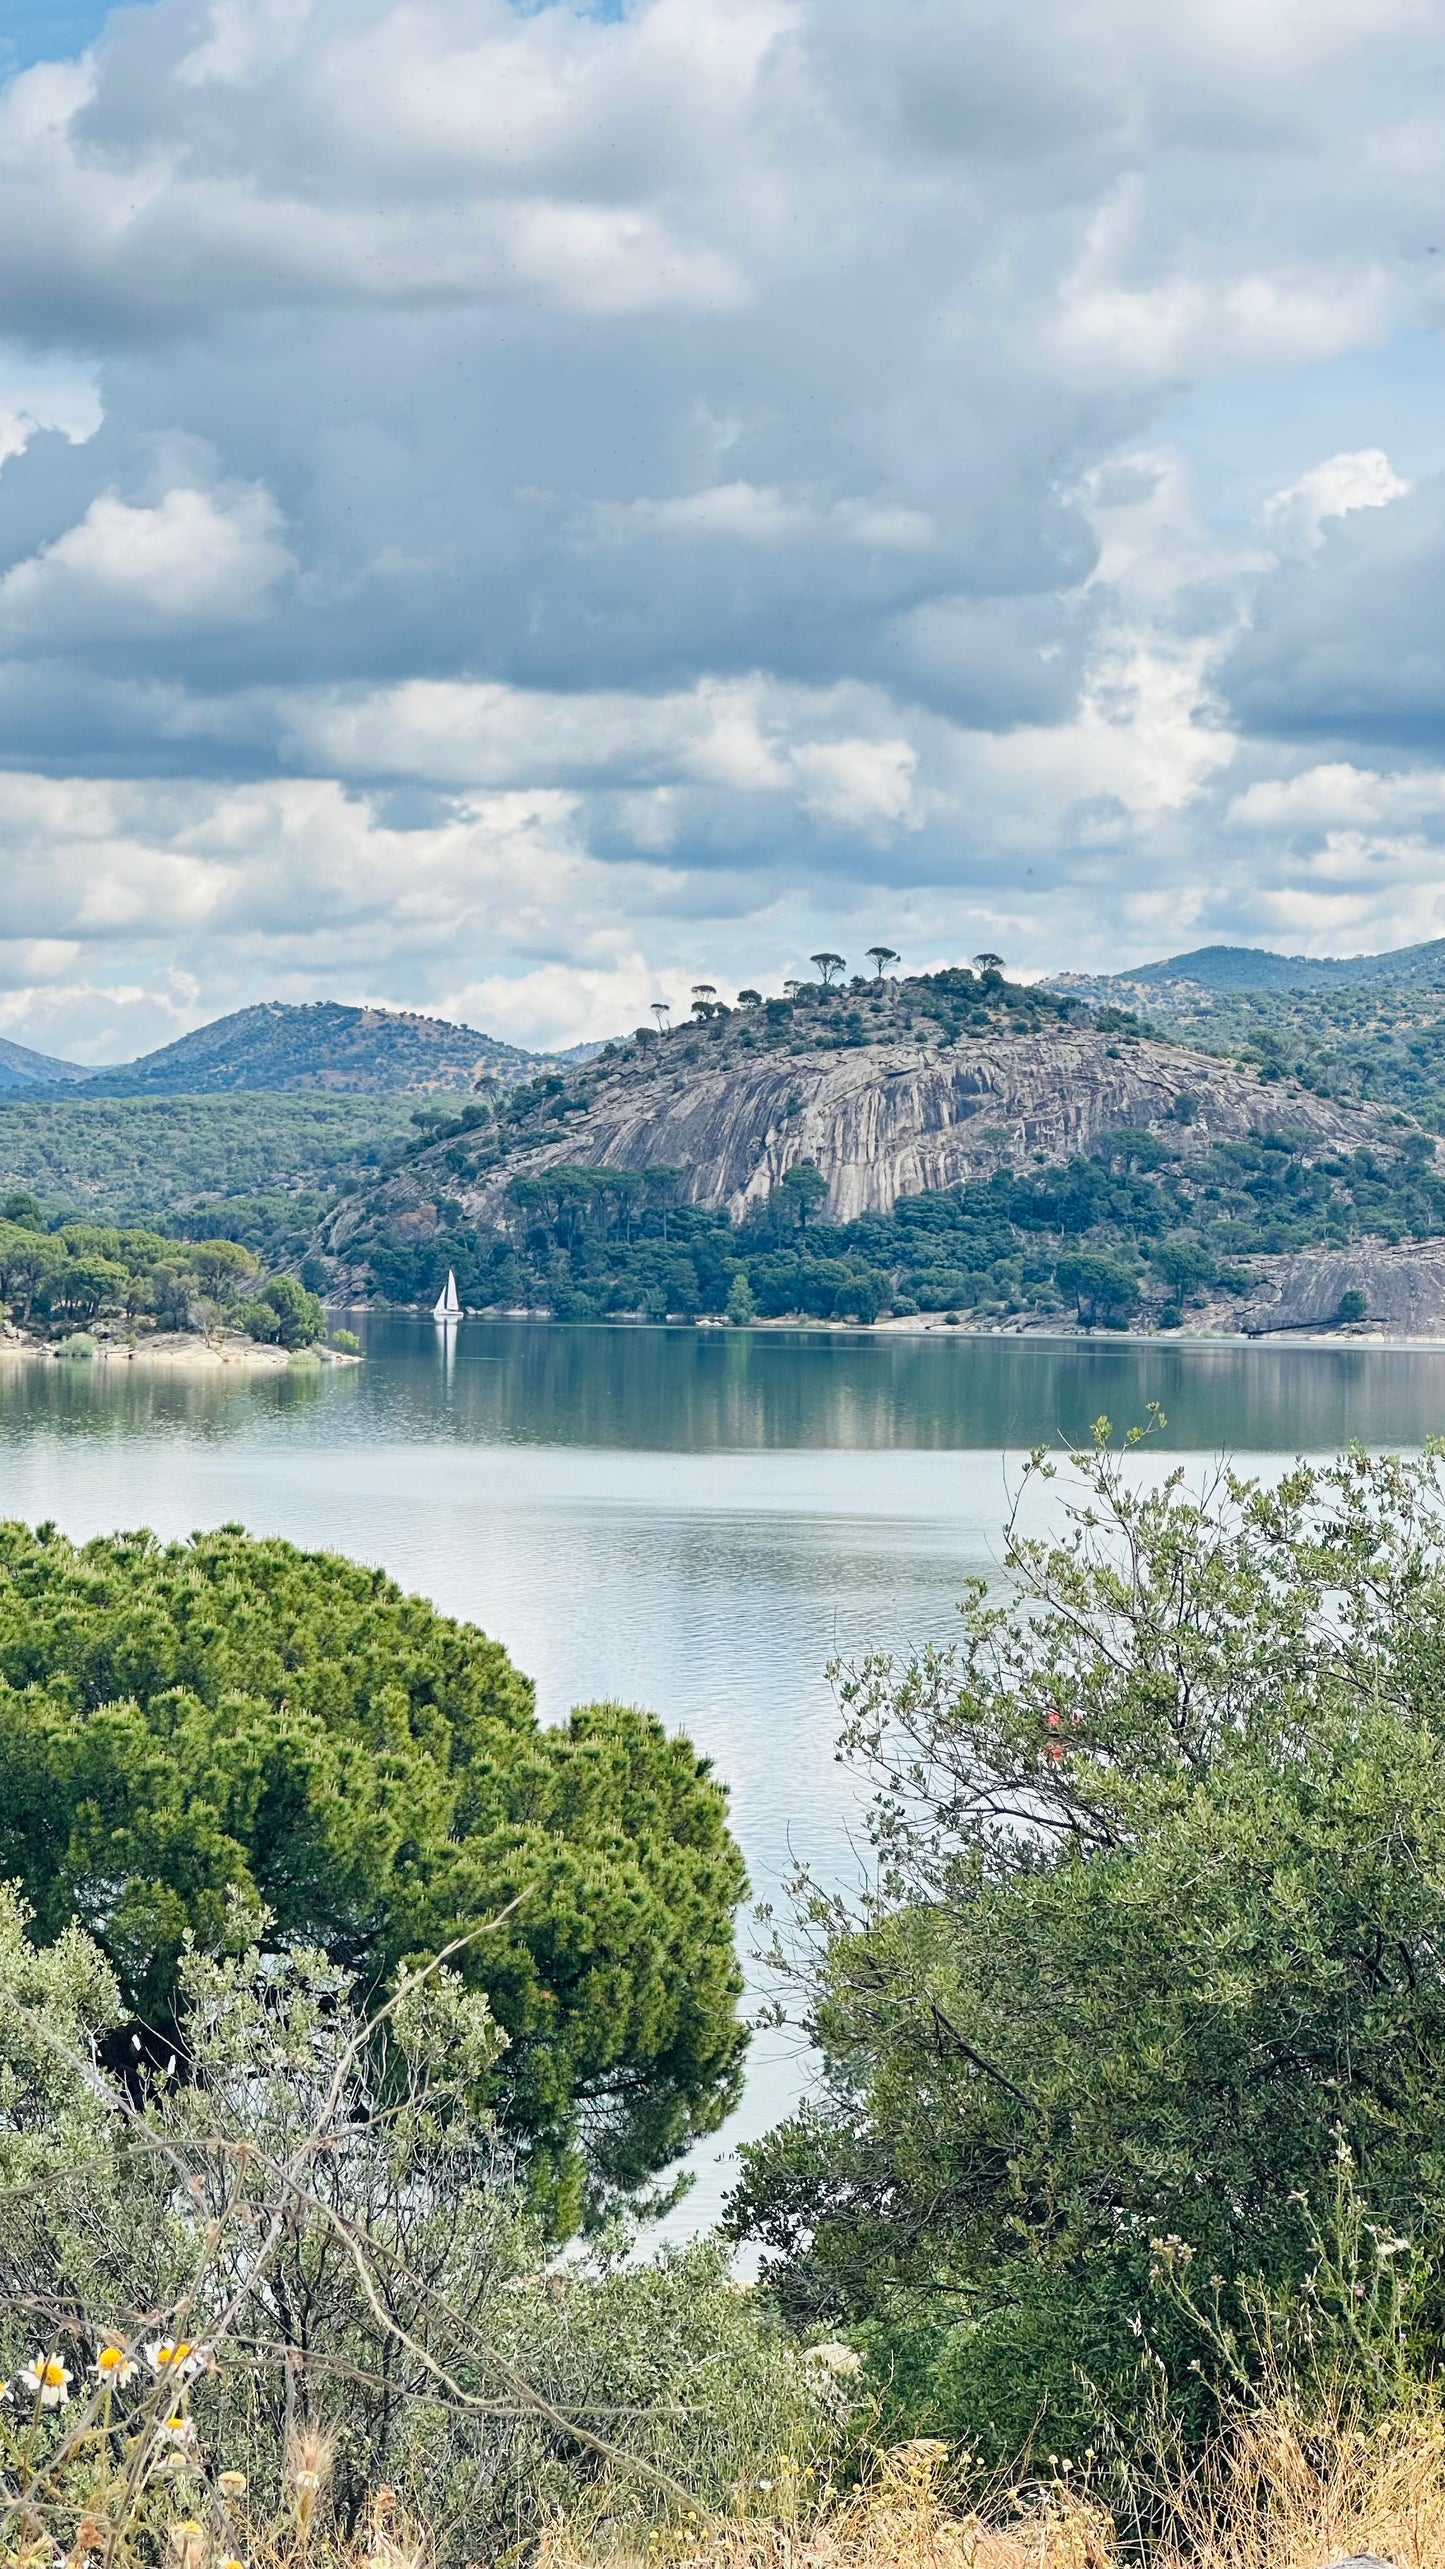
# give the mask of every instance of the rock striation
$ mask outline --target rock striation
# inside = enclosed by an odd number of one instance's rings
[[[839,1222],[890,1209],[899,1197],[984,1177],[1002,1164],[1061,1163],[1124,1128],[1166,1132],[1175,1151],[1202,1153],[1216,1143],[1284,1129],[1350,1151],[1399,1131],[1392,1112],[1340,1104],[1179,1046],[1143,1039],[1119,1041],[1091,1025],[1066,1019],[1013,1030],[1007,1020],[950,1042],[919,1036],[748,1053],[731,1043],[694,1042],[688,1030],[591,1065],[583,1082],[556,1099],[556,1121],[509,1141],[500,1127],[418,1153],[377,1192],[337,1216],[326,1244],[335,1254],[365,1213],[426,1227],[428,1207],[440,1190],[473,1221],[498,1221],[513,1182],[561,1166],[677,1170],[686,1199],[740,1218],[801,1163],[814,1163],[827,1185],[826,1213]]]

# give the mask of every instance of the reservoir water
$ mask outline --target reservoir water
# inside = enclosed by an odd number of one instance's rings
[[[1010,1489],[1031,1444],[1082,1440],[1102,1412],[1122,1431],[1157,1401],[1168,1419],[1150,1450],[1234,1457],[1260,1471],[1348,1442],[1408,1450],[1445,1428],[1445,1351],[1018,1339],[467,1323],[451,1330],[391,1317],[366,1324],[363,1367],[262,1377],[64,1364],[0,1364],[0,1514],[55,1521],[72,1536],[146,1524],[168,1538],[227,1521],[361,1557],[498,1637],[536,1682],[543,1718],[606,1696],[647,1705],[691,1736],[726,1782],[757,1899],[773,1898],[800,1859],[834,1882],[856,1878],[866,1859],[857,1788],[832,1756],[836,1712],[823,1669],[832,1655],[948,1637],[962,1578],[994,1569]],[[759,2037],[740,2115],[699,2154],[694,2191],[668,2227],[685,2233],[714,2219],[737,2139],[774,2121],[795,2095],[803,2067],[786,2037]]]

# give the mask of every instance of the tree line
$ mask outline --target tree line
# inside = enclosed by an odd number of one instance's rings
[[[36,1198],[14,1190],[0,1202],[0,1305],[14,1324],[65,1340],[98,1324],[134,1330],[153,1328],[185,1332],[223,1324],[294,1350],[311,1345],[325,1335],[325,1311],[320,1299],[291,1274],[264,1278],[260,1260],[249,1248],[230,1239],[177,1240],[153,1231],[69,1220],[48,1229]]]
[[[1287,1131],[1226,1141],[1194,1154],[1160,1133],[1122,1129],[1063,1166],[997,1170],[985,1180],[899,1199],[891,1211],[840,1224],[826,1218],[827,1184],[814,1164],[798,1164],[742,1223],[687,1202],[685,1174],[665,1166],[633,1171],[560,1164],[514,1182],[500,1223],[477,1226],[442,1192],[433,1237],[420,1240],[380,1220],[354,1240],[379,1295],[399,1305],[433,1300],[450,1266],[470,1308],[547,1310],[560,1318],[801,1318],[870,1321],[888,1313],[1058,1313],[1091,1325],[1118,1326],[1146,1316],[1168,1329],[1209,1296],[1248,1290],[1250,1257],[1377,1236],[1389,1240],[1445,1234],[1445,1190],[1425,1135],[1403,1132],[1397,1145],[1341,1152]]]

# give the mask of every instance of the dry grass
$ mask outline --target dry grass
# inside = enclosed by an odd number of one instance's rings
[[[1149,2569],[1321,2569],[1361,2552],[1374,2553],[1403,2569],[1445,2569],[1445,2412],[1437,2398],[1422,2396],[1418,2403],[1375,2424],[1337,2400],[1307,2419],[1287,2397],[1240,2418],[1194,2471],[1162,2492],[1164,2529],[1149,2550]],[[923,2439],[883,2457],[861,2490],[794,2513],[747,2512],[729,2521],[660,2531],[643,2546],[609,2540],[606,2525],[556,2527],[543,2544],[540,2569],[774,2569],[1126,2569],[1138,2569],[1139,2552],[1125,2553],[1108,2512],[1085,2490],[1058,2479],[984,2493],[972,2506],[951,2480],[947,2448]]]
[[[1341,2398],[1308,2416],[1286,2398],[1240,2418],[1179,2494],[1175,2524],[1163,2549],[1163,2569],[1319,2569],[1356,2553],[1372,2552],[1407,2569],[1445,2569],[1445,2413],[1438,2398],[1422,2394],[1415,2403],[1376,2422],[1363,2417]]]

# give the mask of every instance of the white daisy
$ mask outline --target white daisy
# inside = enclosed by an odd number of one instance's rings
[[[42,2408],[55,2408],[68,2402],[70,2395],[69,2387],[72,2376],[69,2368],[57,2357],[37,2353],[23,2370],[20,2379]]]
[[[106,2388],[124,2387],[134,2378],[139,2368],[136,2362],[123,2347],[112,2343],[104,2343],[101,2347],[92,2370],[97,2380]]]

